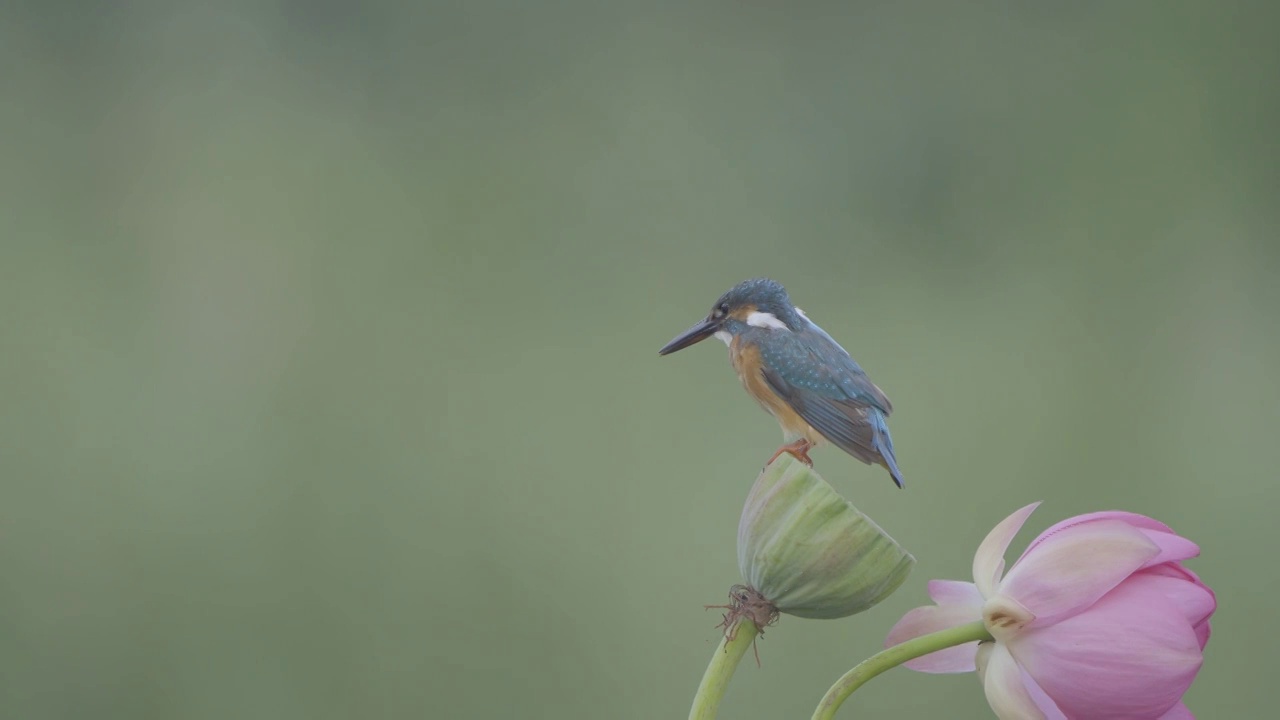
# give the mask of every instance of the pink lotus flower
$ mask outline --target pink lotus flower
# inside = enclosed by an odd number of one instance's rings
[[[1008,545],[1039,502],[1020,509],[998,524],[980,545],[973,562],[974,583],[940,580],[929,582],[929,593],[936,605],[912,609],[891,629],[886,646],[981,619],[996,642],[970,643],[925,655],[906,664],[913,669],[934,673],[978,672],[990,705],[1001,720],[1049,719],[1128,720],[1180,720],[1193,717],[1181,700],[1199,670],[1210,631],[1209,619],[1216,608],[1216,595],[1180,562],[1199,554],[1199,548],[1163,524],[1141,515],[1115,511],[1083,515],[1058,523],[1035,539],[1006,575],[1003,556]]]

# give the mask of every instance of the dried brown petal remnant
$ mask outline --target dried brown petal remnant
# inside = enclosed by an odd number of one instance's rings
[[[722,621],[717,627],[723,629],[726,645],[736,638],[739,622],[743,618],[751,620],[758,630],[757,638],[763,636],[765,628],[776,623],[779,618],[779,610],[753,587],[738,584],[730,589],[729,595],[731,602],[727,605],[706,605],[707,609],[723,609],[727,611],[723,614]],[[758,666],[760,660],[755,640],[753,640],[753,649]]]

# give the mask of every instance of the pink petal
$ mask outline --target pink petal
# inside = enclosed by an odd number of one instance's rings
[[[979,606],[959,605],[919,607],[908,612],[890,631],[885,643],[886,648],[920,636],[965,624],[981,618]],[[908,668],[926,673],[949,673],[972,672],[975,668],[974,659],[978,642],[975,641],[925,655],[905,663]]]
[[[1028,630],[1008,643],[1011,653],[1067,716],[1105,720],[1160,717],[1180,700],[1201,666],[1202,656],[1196,636],[1180,608],[1160,594],[1161,588],[1138,577],[1122,583],[1086,611],[1046,627]]]
[[[984,600],[974,584],[969,582],[946,580],[930,580],[928,584],[928,592],[932,600],[939,605],[962,605],[980,608]]]
[[[1069,720],[1056,704],[1043,690],[1030,674],[1022,670],[1022,681],[1032,699],[1043,714],[1047,720]]]
[[[1139,568],[1149,559],[1159,553],[1159,548],[1140,531],[1123,522],[1115,520],[1100,520],[1065,528],[1049,537],[1016,563],[999,584],[998,593],[1014,599],[1037,617],[1027,628],[1045,626],[1087,608]]]
[[[987,658],[983,674],[984,690],[989,704],[1000,720],[1045,720],[1046,716],[1038,707],[1027,688],[1022,681],[1022,670],[1003,643],[993,643]]]
[[[1143,574],[1157,574],[1184,579],[1207,589],[1209,589],[1195,572],[1180,563],[1168,563],[1157,566],[1142,570]]]
[[[1149,565],[1165,562],[1182,560],[1199,555],[1199,549],[1196,544],[1178,535],[1166,525],[1147,516],[1121,511],[1102,511],[1073,517],[1055,524],[1031,542],[1023,553],[1024,557],[1040,544],[1064,529],[1087,523],[1110,520],[1123,522],[1141,531],[1161,548],[1161,554],[1149,561]]]
[[[1136,528],[1177,535],[1167,525],[1146,516],[1122,511],[1101,511],[1072,517],[1055,524],[1043,532],[1029,544],[1023,554],[1024,556],[1041,543],[1051,536],[1069,527],[1101,520],[1117,520]]]
[[[1140,575],[1153,575],[1172,578],[1194,586],[1199,592],[1183,587],[1170,591],[1170,597],[1183,611],[1196,633],[1201,650],[1206,646],[1211,633],[1210,619],[1216,608],[1216,596],[1213,590],[1203,583],[1195,573],[1178,564],[1163,564],[1140,571]]]
[[[1181,579],[1195,584],[1211,592],[1213,591],[1205,585],[1198,575],[1180,563],[1166,563],[1143,569],[1141,574],[1150,574],[1161,575]]]
[[[1216,609],[1216,597],[1212,590],[1198,581],[1193,581],[1181,574],[1169,574],[1168,570],[1171,566],[1164,565],[1139,572],[1132,576],[1129,582],[1140,583],[1145,591],[1162,595],[1181,611],[1188,624],[1194,627],[1208,624],[1208,620]]]
[[[1207,620],[1193,627],[1195,633],[1199,645],[1202,651],[1206,646],[1211,634],[1211,623]]]
[[[1192,628],[1197,638],[1198,643],[1202,651],[1206,647],[1211,634],[1211,624],[1208,620]]]
[[[1005,567],[1003,556],[1009,544],[1030,515],[1041,504],[1037,501],[1014,512],[992,529],[980,545],[975,555],[973,566],[973,574],[976,586],[984,598],[993,595]]]
[[[1159,720],[1194,720],[1194,716],[1187,707],[1180,702],[1159,718]]]
[[[1159,564],[1184,560],[1198,556],[1200,552],[1199,546],[1187,539],[1173,534],[1160,532],[1147,529],[1139,529],[1144,534],[1160,548],[1160,553],[1147,562],[1148,567]]]

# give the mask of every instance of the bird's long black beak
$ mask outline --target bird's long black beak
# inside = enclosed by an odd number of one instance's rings
[[[673,339],[669,343],[659,350],[659,355],[667,355],[702,341],[716,332],[719,327],[719,323],[708,318],[701,321]]]

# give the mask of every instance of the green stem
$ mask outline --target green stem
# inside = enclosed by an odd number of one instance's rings
[[[989,641],[993,639],[981,620],[918,637],[886,649],[860,663],[844,675],[828,690],[812,716],[812,720],[831,720],[842,703],[858,688],[876,676],[905,662],[936,651],[974,641]]]
[[[742,657],[757,635],[756,625],[749,619],[741,618],[731,633],[732,639],[726,637],[718,646],[705,672],[693,702],[689,716],[690,720],[713,720],[732,676]]]

